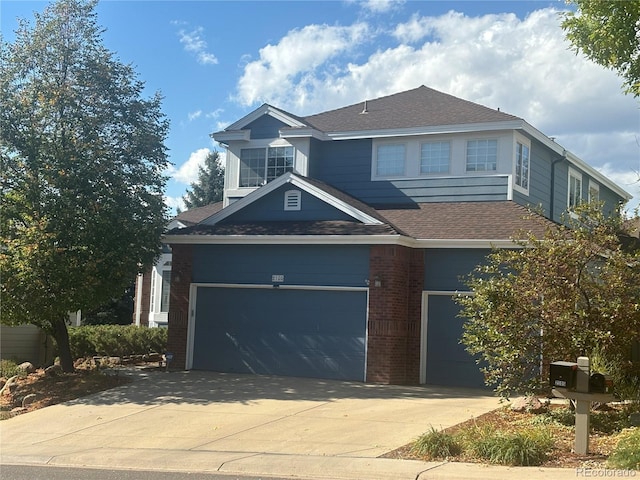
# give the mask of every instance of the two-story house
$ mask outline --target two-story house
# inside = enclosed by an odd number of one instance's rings
[[[168,232],[165,239],[172,249],[171,297],[168,314],[169,348],[174,354],[174,367],[220,371],[327,378],[389,383],[421,383],[481,387],[484,381],[474,360],[459,343],[463,320],[452,296],[467,289],[460,279],[484,260],[492,247],[512,247],[511,238],[524,228],[538,234],[579,201],[597,198],[611,211],[630,197],[624,190],[520,118],[424,87],[301,118],[266,104],[211,137],[227,148],[224,208],[196,224]],[[543,215],[528,216],[528,205],[542,207]]]

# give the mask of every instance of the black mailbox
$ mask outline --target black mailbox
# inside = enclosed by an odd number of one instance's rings
[[[589,391],[593,393],[604,393],[608,394],[613,393],[613,382],[611,377],[607,375],[599,373],[594,373],[590,376],[589,387]]]
[[[550,376],[549,374],[550,386],[553,388],[559,387],[571,390],[575,390],[576,386],[576,373],[578,369],[578,364],[572,362],[558,361],[550,363]]]

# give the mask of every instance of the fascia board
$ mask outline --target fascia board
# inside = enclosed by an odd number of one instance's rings
[[[311,244],[317,245],[322,244],[354,244],[365,245],[370,244],[401,245],[411,247],[415,245],[413,239],[399,235],[293,235],[289,236],[265,235],[224,235],[219,236],[213,235],[165,235],[162,239],[163,242],[169,244],[196,244],[200,245],[215,244],[302,244],[308,245]]]
[[[295,138],[314,138],[322,141],[331,140],[325,133],[310,127],[306,128],[302,127],[303,128],[284,128],[280,130],[280,137],[284,139]]]
[[[580,169],[591,176],[623,198],[629,200],[633,197],[627,192],[611,180],[585,162],[574,154],[568,151],[559,144],[551,139],[531,125],[523,121],[523,131],[524,131],[560,156],[565,156],[569,162],[573,164]]]
[[[224,208],[215,214],[202,221],[201,224],[209,225],[213,225],[233,214],[250,204],[275,190],[289,181],[292,175],[290,171],[253,191],[239,200]]]
[[[468,124],[446,125],[427,127],[415,127],[400,129],[389,129],[360,131],[342,132],[327,132],[326,136],[334,140],[345,140],[369,138],[378,138],[440,134],[463,133],[508,130],[521,129],[525,122],[522,120],[511,120],[513,121],[473,123]]]
[[[366,224],[371,224],[378,225],[384,223],[367,214],[332,196],[326,192],[310,184],[303,179],[294,175],[292,172],[288,172],[283,175],[250,193],[246,196],[223,209],[200,223],[207,225],[213,225],[226,218],[253,202],[274,191],[283,185],[289,183],[300,188],[310,194],[359,221]]]
[[[298,177],[292,176],[290,182],[293,185],[297,186],[312,195],[330,205],[340,210],[354,218],[366,224],[370,224],[379,225],[383,223],[379,220],[340,200],[321,189],[315,186],[310,184],[303,179]]]
[[[225,130],[241,130],[247,125],[261,117],[261,116],[266,114],[273,117],[292,127],[306,127],[307,125],[294,118],[280,110],[267,104],[264,104],[248,114],[226,128]]]
[[[512,240],[502,239],[415,239],[400,235],[296,235],[288,236],[266,235],[226,235],[222,236],[210,235],[164,235],[162,242],[170,244],[201,244],[205,245],[220,244],[281,244],[311,244],[315,245],[324,244],[393,245],[397,245],[421,249],[481,249],[504,248],[523,248]]]
[[[244,130],[227,130],[219,132],[215,132],[210,135],[212,139],[218,142],[226,144],[233,141],[250,141],[250,129]]]

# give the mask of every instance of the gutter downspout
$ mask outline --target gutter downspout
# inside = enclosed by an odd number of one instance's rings
[[[550,219],[555,222],[554,216],[555,186],[555,168],[556,164],[564,160],[567,160],[566,154],[566,150],[563,150],[562,156],[552,161],[551,166],[551,178],[550,201]]]

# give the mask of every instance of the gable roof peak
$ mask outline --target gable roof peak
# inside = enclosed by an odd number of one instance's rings
[[[518,120],[523,120],[517,117],[422,85],[413,89],[359,102],[355,104],[305,117],[304,121],[313,127],[324,132],[345,132],[407,129],[438,126],[504,122]]]

